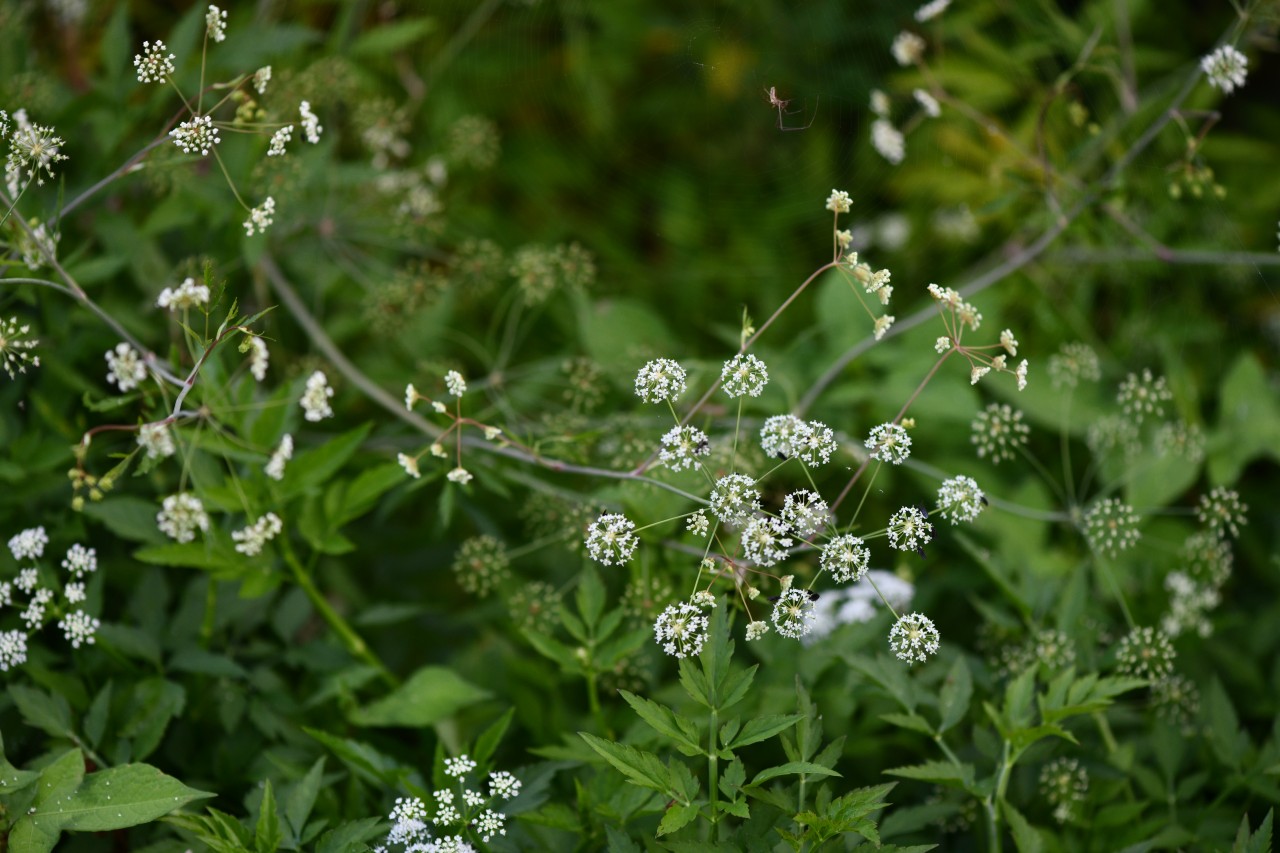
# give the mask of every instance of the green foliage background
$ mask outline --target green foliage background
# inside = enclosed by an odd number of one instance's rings
[[[1230,484],[1251,508],[1211,637],[1178,639],[1178,669],[1200,687],[1200,710],[1184,731],[1155,717],[1144,687],[1066,726],[1073,738],[1038,741],[1011,775],[1000,836],[1023,849],[1223,849],[1280,801],[1280,588],[1274,495],[1278,452],[1280,130],[1275,3],[1251,4],[1249,84],[1227,98],[1200,79],[1172,121],[1130,161],[1124,159],[1237,17],[1230,4],[963,2],[927,26],[934,81],[892,62],[887,46],[911,16],[896,4],[749,2],[482,2],[229,4],[228,41],[210,48],[207,81],[273,65],[269,111],[309,99],[326,128],[321,143],[264,166],[265,142],[224,134],[224,162],[250,204],[273,194],[279,213],[266,238],[244,238],[241,211],[212,162],[191,162],[168,144],[63,218],[58,259],[95,302],[185,375],[194,361],[181,329],[154,307],[156,295],[209,262],[224,292],[213,327],[236,299],[271,344],[271,382],[257,387],[229,346],[207,363],[196,398],[226,427],[184,426],[184,475],[218,518],[206,545],[174,546],[153,525],[158,499],[178,489],[177,462],[123,477],[103,502],[71,510],[72,448],[92,426],[164,416],[155,397],[112,398],[101,355],[119,340],[92,312],[50,291],[0,282],[0,314],[30,321],[40,339],[41,368],[0,386],[0,534],[43,524],[57,553],[76,540],[97,548],[102,567],[89,585],[100,641],[75,653],[51,638],[7,678],[0,719],[7,761],[41,771],[78,746],[109,766],[149,763],[242,824],[260,850],[274,838],[260,817],[274,785],[284,849],[313,849],[322,830],[344,834],[325,849],[360,849],[392,802],[514,708],[495,766],[524,770],[527,790],[505,849],[643,849],[653,841],[667,799],[627,784],[577,737],[579,730],[667,755],[617,689],[690,711],[672,664],[645,635],[657,609],[685,594],[697,557],[647,540],[631,568],[591,567],[580,549],[581,524],[607,505],[646,525],[692,507],[652,485],[558,470],[468,445],[471,486],[454,487],[428,454],[422,480],[408,480],[394,458],[430,441],[340,368],[328,341],[395,404],[406,381],[437,397],[449,368],[469,377],[466,415],[496,425],[547,460],[626,472],[646,458],[665,424],[634,405],[634,371],[651,356],[679,359],[700,394],[738,346],[744,311],[761,324],[831,251],[824,199],[833,186],[854,196],[852,223],[882,236],[888,213],[910,226],[907,241],[867,249],[873,266],[892,269],[897,329],[829,376],[871,328],[837,275],[821,276],[755,346],[774,380],[746,420],[799,408],[855,439],[895,414],[933,363],[933,308],[924,287],[994,280],[975,297],[990,329],[1013,328],[1033,369],[1028,391],[944,369],[912,408],[922,469],[881,473],[869,510],[929,501],[941,475],[972,474],[993,498],[1035,511],[1059,506],[1026,465],[991,466],[973,456],[968,423],[992,400],[1024,409],[1039,457],[1056,461],[1065,408],[1044,367],[1063,342],[1085,341],[1102,356],[1103,382],[1077,393],[1066,425],[1081,469],[1088,426],[1113,408],[1115,385],[1143,367],[1168,377],[1177,415],[1205,432],[1203,463],[1145,461],[1122,494],[1147,515],[1142,548],[1113,565],[1139,624],[1157,624],[1168,602],[1162,586],[1203,492]],[[888,617],[845,627],[811,647],[775,637],[746,645],[737,614],[735,665],[760,664],[741,718],[820,714],[844,792],[894,781],[884,771],[942,761],[930,734],[957,660],[974,685],[952,745],[986,777],[999,754],[998,718],[1031,708],[991,661],[1037,626],[1061,629],[1076,642],[1078,673],[1113,674],[1122,616],[1071,525],[1033,522],[996,508],[970,529],[944,531],[923,562],[911,554],[878,565],[909,577],[944,638],[940,659],[910,670],[882,657]],[[80,24],[66,24],[45,4],[12,1],[0,9],[0,106],[57,127],[69,159],[18,208],[43,220],[145,147],[182,107],[171,89],[138,85],[131,62],[143,39],[165,38],[185,92],[197,88],[204,6],[91,1]],[[965,781],[924,771],[900,774],[879,828],[887,843],[989,846],[980,825],[947,834],[932,819],[952,820],[977,795]],[[400,216],[360,138],[401,110],[408,151],[393,170],[424,175],[434,157],[447,167],[440,214]],[[869,146],[870,90],[881,87],[905,110],[913,88],[933,82],[996,126],[992,133],[955,105],[909,134],[905,163],[892,168]],[[597,646],[566,634],[554,613],[512,618],[532,582],[550,584],[572,610],[619,609],[628,582],[646,576],[670,591]],[[594,256],[594,283],[529,303],[506,270],[519,248],[575,243]],[[1038,766],[1061,754],[1081,757],[1093,779],[1082,817],[1059,832],[1038,789]],[[519,554],[496,594],[478,599],[461,588],[451,566],[463,541],[485,533]],[[184,849],[209,840],[190,821],[66,836],[64,849]],[[286,516],[289,535],[262,559],[241,559],[227,536],[247,504]],[[1215,117],[1197,157],[1226,195],[1170,198],[1209,112]],[[294,405],[313,369],[329,374],[338,418],[313,427]],[[258,472],[284,431],[300,449],[279,487]],[[107,432],[95,438],[87,466],[101,476],[134,442]],[[756,844],[791,815],[765,801],[737,843]],[[948,239],[935,218],[966,205],[979,227],[971,240]],[[745,748],[751,773],[795,758],[773,740]],[[484,163],[464,120],[492,121],[498,156]],[[462,263],[476,240],[494,241],[506,260],[489,266]],[[585,394],[563,366],[581,356],[599,369]],[[773,85],[792,102],[785,132],[764,94]],[[733,410],[714,400],[706,423],[731,431]],[[817,482],[826,495],[845,482],[841,466]],[[335,632],[326,604],[364,640]],[[923,733],[900,719],[917,708],[930,721]],[[0,554],[0,578],[18,569]]]

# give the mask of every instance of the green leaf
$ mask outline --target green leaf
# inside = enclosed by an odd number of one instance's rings
[[[593,629],[599,621],[605,602],[605,589],[598,574],[593,567],[588,566],[581,572],[576,595],[576,601],[579,613],[584,623],[589,629]]]
[[[254,846],[257,853],[275,853],[281,842],[280,819],[277,813],[275,798],[270,780],[266,780],[264,784],[263,796],[259,808],[259,814],[254,836]]]
[[[317,841],[314,853],[365,853],[368,849],[367,842],[384,834],[384,825],[381,818],[371,817],[360,819],[326,831]]]
[[[831,769],[812,762],[790,762],[760,771],[751,781],[751,786],[757,786],[771,779],[787,775],[794,775],[841,776],[841,774]]]
[[[468,682],[449,669],[435,666],[427,666],[417,671],[403,684],[381,699],[349,712],[349,720],[357,726],[400,726],[414,728],[429,726],[465,708],[489,697],[490,692]]]
[[[386,787],[395,787],[401,778],[408,774],[408,770],[393,759],[367,744],[360,741],[333,736],[326,732],[308,727],[303,727],[303,731],[325,746],[349,768],[365,779],[374,781]]]
[[[301,841],[307,820],[314,806],[323,777],[325,759],[322,755],[315,762],[304,777],[293,784],[283,798],[284,816],[293,839]]]
[[[928,735],[933,735],[934,731],[928,721],[916,714],[885,713],[878,716],[885,721],[896,726]]]
[[[357,450],[371,429],[371,424],[366,424],[329,440],[316,448],[298,453],[286,469],[285,477],[281,484],[282,498],[287,501],[325,482],[339,470]]]
[[[480,766],[485,766],[496,750],[514,717],[515,707],[509,709],[477,738],[472,757]]]
[[[48,693],[20,684],[9,686],[8,691],[23,718],[28,724],[53,736],[75,740],[75,735],[70,706],[62,696]]]
[[[84,732],[90,746],[97,747],[105,733],[107,724],[110,714],[113,683],[109,680],[96,695],[83,721]]]
[[[729,749],[736,749],[768,739],[792,727],[802,718],[802,714],[790,714],[786,715],[767,715],[754,718],[748,721],[732,742],[725,745]]]
[[[242,561],[230,551],[223,551],[206,542],[170,543],[143,547],[134,552],[134,558],[145,563],[169,567],[192,568],[209,571],[217,579],[233,579],[242,573]]]
[[[436,30],[437,24],[433,18],[407,18],[370,29],[362,33],[351,44],[348,52],[352,58],[385,59],[393,52],[407,49],[421,42],[423,38]]]
[[[17,850],[44,851],[52,848],[43,844],[50,838],[55,842],[62,831],[106,832],[151,822],[194,800],[215,796],[188,787],[179,781],[146,764],[126,764],[84,776],[76,785],[49,788],[50,797],[75,789],[70,794],[49,800],[47,805],[37,796],[35,813],[22,816],[15,824],[10,839],[10,849]],[[83,758],[77,750],[46,769],[46,773],[65,762],[78,762],[83,773]]]
[[[711,708],[710,687],[702,668],[688,658],[680,659],[678,667],[680,681],[682,686],[691,699],[707,708]]]
[[[884,770],[885,774],[926,781],[968,789],[973,786],[974,772],[973,766],[966,763],[958,764],[942,761],[928,761],[920,764],[900,767]]]
[[[1209,729],[1208,733],[1210,743],[1220,759],[1229,767],[1238,769],[1248,746],[1248,735],[1241,730],[1236,712],[1226,691],[1216,676],[1210,683],[1205,695],[1205,703]]]
[[[1270,808],[1256,832],[1251,833],[1247,812],[1242,818],[1235,841],[1232,848],[1232,853],[1270,853],[1272,846],[1273,820],[1273,810]]]
[[[1218,426],[1210,432],[1208,451],[1208,469],[1211,483],[1218,484],[1235,482],[1246,464],[1261,454],[1280,459],[1280,409],[1269,381],[1267,371],[1253,353],[1242,353],[1220,385]]]
[[[1000,800],[1000,808],[1008,823],[1017,849],[1021,853],[1041,853],[1044,848],[1044,842],[1038,830],[1027,821],[1025,817],[1006,801]]]
[[[973,691],[972,678],[965,658],[961,654],[953,663],[941,688],[939,698],[940,723],[938,729],[938,734],[944,733],[963,719],[967,712]]]
[[[657,835],[660,836],[672,833],[684,827],[697,817],[699,809],[695,804],[683,805],[676,804],[667,809],[657,829]]]
[[[658,791],[669,797],[673,787],[669,772],[658,757],[652,753],[623,744],[612,742],[584,732],[578,733],[590,747],[635,784]]]
[[[684,754],[690,756],[705,755],[706,751],[700,743],[697,728],[694,723],[666,706],[638,696],[626,690],[618,690],[624,699],[649,726],[659,733],[674,741],[675,746]]]
[[[102,522],[109,530],[124,539],[137,542],[158,544],[167,541],[164,533],[160,531],[156,523],[157,509],[154,502],[135,497],[122,495],[105,497],[102,501],[86,503],[83,508],[84,515]]]

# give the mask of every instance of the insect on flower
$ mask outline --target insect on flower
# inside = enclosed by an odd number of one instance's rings
[[[816,115],[816,100],[814,112],[810,117],[808,123],[802,126],[789,126],[785,124],[784,115],[791,115],[799,111],[788,111],[787,109],[792,99],[783,99],[777,94],[775,86],[771,86],[765,91],[769,105],[777,110],[777,128],[781,131],[797,131],[806,130],[812,125]]]

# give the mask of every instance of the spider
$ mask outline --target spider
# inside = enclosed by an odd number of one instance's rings
[[[774,86],[770,86],[766,91],[769,105],[777,110],[777,128],[781,131],[796,131],[807,130],[812,124],[816,117],[817,105],[816,100],[814,112],[810,117],[808,124],[801,126],[787,126],[784,121],[784,115],[791,115],[798,111],[786,111],[792,100],[779,97]]]

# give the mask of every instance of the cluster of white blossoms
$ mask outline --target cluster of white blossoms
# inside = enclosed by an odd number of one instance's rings
[[[9,145],[9,152],[6,159],[6,187],[13,203],[24,188],[22,176],[25,171],[28,185],[33,179],[38,186],[43,185],[45,177],[52,179],[54,175],[52,168],[54,164],[69,159],[60,152],[65,141],[57,135],[53,127],[36,124],[30,121],[24,108],[13,113],[13,131],[9,132],[9,116],[0,109],[0,140],[7,138]]]
[[[698,464],[698,460],[710,454],[710,443],[706,434],[696,427],[686,425],[674,427],[661,437],[660,460],[673,470],[679,471],[693,468]]]
[[[267,345],[260,336],[250,334],[246,339],[246,345],[250,352],[250,373],[258,383],[264,381],[269,365],[270,354]],[[244,351],[243,345],[240,351]]]
[[[269,478],[279,481],[283,479],[287,462],[293,457],[294,443],[291,434],[285,434],[277,448],[272,454],[264,470]]]
[[[262,233],[273,224],[275,211],[275,203],[273,197],[268,196],[259,206],[250,209],[250,216],[243,224],[246,231],[246,236],[252,236],[256,233]]]
[[[914,98],[926,115],[932,118],[938,118],[941,114],[941,107],[938,101],[932,94],[921,88],[915,88],[912,93]]]
[[[786,586],[776,600],[771,616],[774,627],[780,635],[793,639],[799,639],[811,631],[816,620],[815,605],[818,595],[807,590],[791,586]]]
[[[0,319],[0,369],[4,370],[13,380],[17,374],[26,372],[27,366],[40,367],[40,358],[30,353],[39,343],[39,339],[26,339],[31,327],[27,324],[19,325],[16,316],[6,321]]]
[[[1232,45],[1224,45],[1202,58],[1201,66],[1211,85],[1222,90],[1224,94],[1230,94],[1235,88],[1242,87],[1245,83],[1247,72],[1247,57]]]
[[[724,363],[721,375],[722,388],[729,397],[736,398],[745,395],[758,397],[768,382],[768,372],[763,362],[752,354],[739,354]]]
[[[303,127],[304,133],[308,142],[312,144],[318,144],[323,129],[319,123],[318,117],[313,113],[309,101],[303,100],[300,104],[299,110]]]
[[[1114,557],[1122,551],[1134,546],[1142,536],[1138,529],[1139,517],[1133,508],[1116,498],[1105,498],[1093,504],[1084,516],[1084,534],[1090,545],[1097,551],[1110,557]]]
[[[761,508],[759,491],[756,487],[755,479],[746,474],[737,473],[726,475],[718,479],[712,488],[709,500],[711,512],[723,523],[729,525],[741,525],[751,518]]]
[[[911,439],[904,426],[897,423],[884,423],[873,428],[864,444],[872,459],[898,465],[910,457]]]
[[[941,485],[937,494],[937,504],[941,517],[950,521],[953,525],[963,522],[970,522],[976,519],[987,503],[984,493],[973,478],[961,475],[945,480]]]
[[[677,658],[696,657],[701,651],[709,632],[709,618],[700,607],[693,603],[686,601],[673,604],[664,609],[654,622],[655,639],[665,653]]]
[[[1042,767],[1040,778],[1040,785],[1042,793],[1053,809],[1053,818],[1061,824],[1071,821],[1079,804],[1083,802],[1088,790],[1088,773],[1075,758],[1060,757]]]
[[[234,550],[249,556],[256,556],[261,552],[265,544],[277,536],[283,529],[283,524],[280,518],[272,512],[268,512],[251,525],[231,533],[232,539],[237,543]]]
[[[918,613],[912,613],[899,617],[890,630],[889,639],[890,648],[898,658],[909,663],[925,662],[929,656],[937,652],[940,640],[939,633],[931,620],[925,615]]]
[[[209,529],[210,520],[199,498],[189,493],[183,492],[165,498],[162,505],[162,510],[157,516],[157,524],[160,530],[173,539],[181,543],[191,542],[195,537],[197,531],[205,532]]]
[[[1172,401],[1173,397],[1164,376],[1155,377],[1149,369],[1144,368],[1141,375],[1130,373],[1121,384],[1117,393],[1116,401],[1134,426],[1140,426],[1147,417],[1158,419],[1164,416],[1164,404]]]
[[[274,132],[270,140],[267,156],[283,156],[286,152],[286,146],[291,140],[294,129],[294,125],[290,124],[280,128]]]
[[[138,445],[144,449],[149,459],[168,458],[176,453],[176,448],[169,425],[162,421],[142,424],[139,429],[136,441]]]
[[[464,853],[477,850],[467,837],[487,843],[499,836],[506,836],[506,815],[496,809],[501,801],[510,801],[519,794],[523,783],[508,771],[493,771],[488,776],[487,794],[483,783],[471,788],[466,785],[465,777],[477,767],[476,762],[463,755],[445,760],[444,774],[456,780],[457,790],[443,789],[433,791],[434,815],[423,800],[418,798],[398,798],[389,816],[392,826],[386,838],[386,844],[398,847],[407,853]],[[377,853],[387,853],[389,847],[381,845],[374,848]],[[445,834],[432,836],[432,827]]]
[[[891,52],[898,65],[907,66],[918,63],[922,60],[926,46],[924,39],[914,33],[903,30],[895,37],[891,47]]]
[[[1121,641],[1116,653],[1117,665],[1123,674],[1136,678],[1145,678],[1157,683],[1172,674],[1174,661],[1176,654],[1168,637],[1162,630],[1147,626],[1134,627]]]
[[[923,546],[933,540],[934,528],[928,520],[928,513],[916,506],[906,506],[901,508],[891,516],[887,529],[887,534],[890,546],[901,551],[913,551],[923,554]]]
[[[901,131],[896,128],[888,119],[879,118],[872,123],[871,130],[872,145],[879,154],[890,163],[896,165],[901,163],[905,157],[905,139]]]
[[[868,571],[870,560],[870,551],[859,537],[849,534],[841,534],[829,540],[822,548],[820,559],[821,568],[831,574],[833,580],[839,583],[855,583],[863,578]]]
[[[154,42],[144,41],[142,54],[135,55],[134,60],[138,81],[143,84],[150,83],[164,83],[175,70],[173,54],[169,54],[163,41],[157,40]]]
[[[226,32],[227,12],[215,5],[209,4],[205,17],[207,37],[219,43],[225,40]]]
[[[300,404],[304,411],[304,418],[310,422],[318,422],[335,415],[328,401],[334,396],[334,390],[328,383],[326,375],[322,371],[316,370],[307,380],[304,393],[300,400]]]
[[[623,515],[615,513],[604,513],[588,527],[585,544],[590,557],[605,565],[624,564],[629,561],[634,554],[639,541],[635,533],[635,525]]]
[[[0,672],[5,672],[26,663],[31,635],[42,629],[51,617],[57,619],[57,626],[73,649],[94,643],[99,621],[80,607],[86,599],[84,578],[98,569],[96,550],[74,542],[64,555],[60,565],[67,573],[67,579],[60,586],[49,584],[54,575],[33,565],[20,569],[14,578],[0,582],[0,612],[15,612],[23,627],[0,631]],[[21,530],[7,541],[9,549],[18,562],[34,562],[42,558],[49,539],[43,526]],[[28,598],[24,606],[21,596]]]
[[[147,370],[142,356],[128,343],[121,342],[105,354],[108,367],[107,381],[116,385],[122,393],[137,387],[147,378]]]
[[[209,304],[210,298],[210,288],[203,284],[197,284],[193,277],[188,277],[176,288],[164,288],[157,299],[157,305],[170,311],[186,310]]]
[[[187,121],[183,121],[169,133],[175,145],[186,154],[198,153],[202,156],[207,156],[220,141],[218,128],[214,127],[210,116],[196,116]]]
[[[665,358],[650,361],[639,370],[635,382],[635,392],[645,403],[673,402],[683,394],[687,386],[687,373],[677,362]]]
[[[949,6],[952,0],[932,0],[917,9],[914,15],[915,20],[922,23],[930,20],[941,15]]]
[[[1018,448],[1027,445],[1031,428],[1023,421],[1023,413],[1005,404],[992,403],[976,415],[971,425],[971,442],[976,446],[978,458],[988,458],[994,464],[998,464],[1003,460],[1013,460]]]

